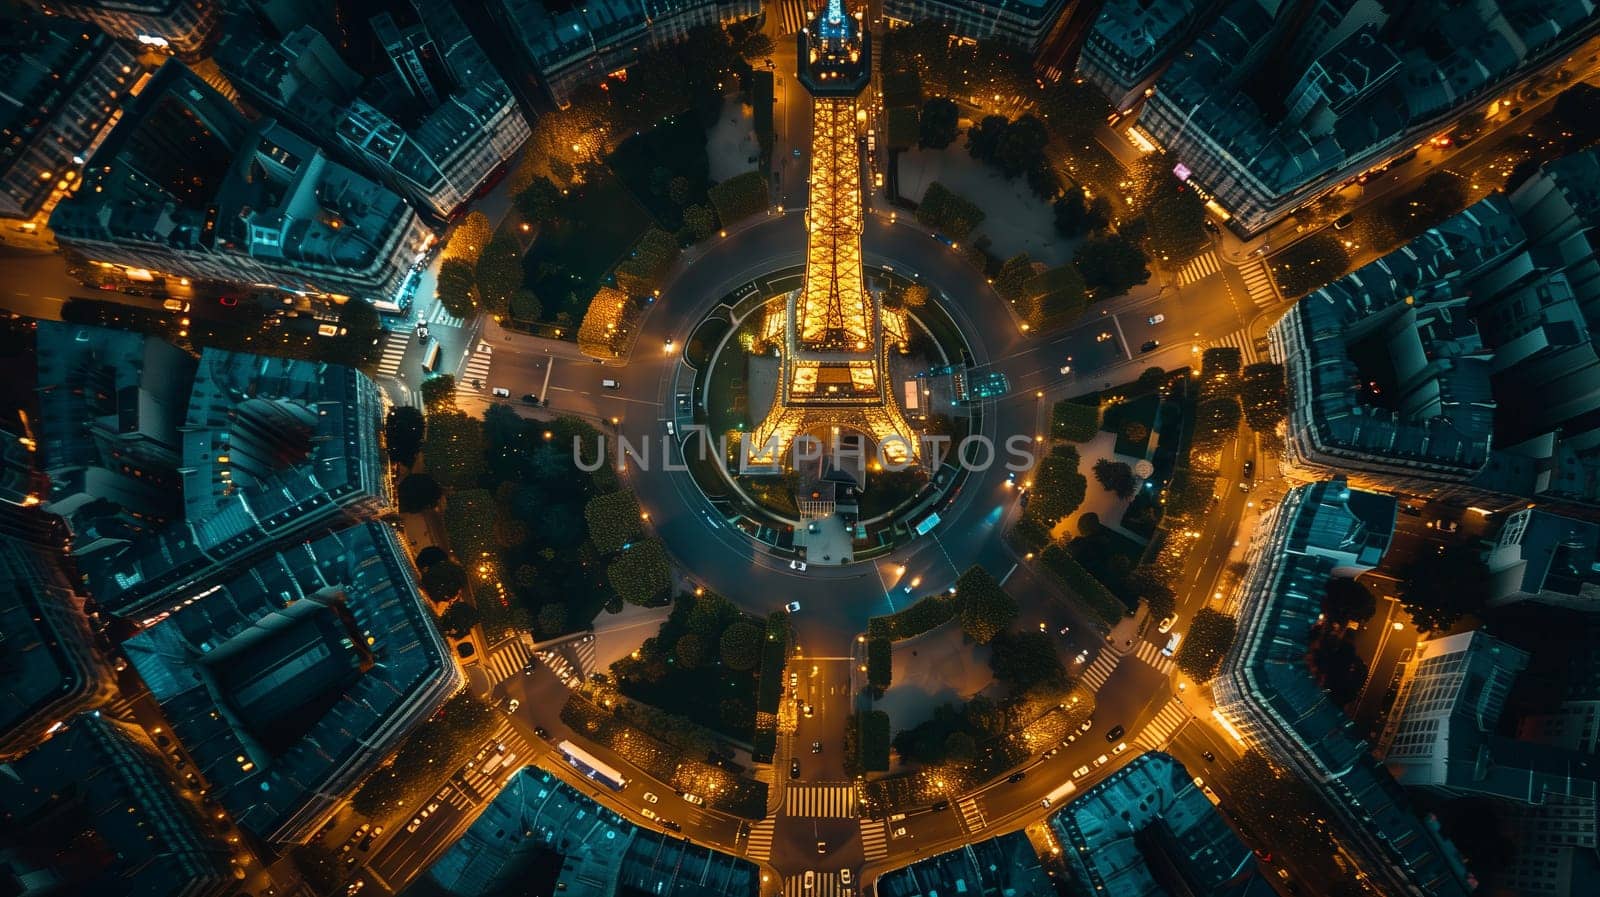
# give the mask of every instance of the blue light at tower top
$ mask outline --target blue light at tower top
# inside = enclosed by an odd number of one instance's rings
[[[825,41],[835,41],[848,40],[852,36],[850,19],[844,12],[841,0],[829,0],[825,13],[818,25],[818,37]]]
[[[843,19],[842,0],[829,0],[827,11],[827,21],[831,24],[837,24]]]

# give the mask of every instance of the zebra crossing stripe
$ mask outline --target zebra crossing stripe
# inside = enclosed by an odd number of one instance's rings
[[[1257,354],[1253,341],[1245,330],[1239,330],[1212,341],[1212,347],[1231,347],[1239,350],[1241,354],[1242,364],[1250,364],[1255,360]]]
[[[977,803],[977,799],[968,797],[958,801],[962,819],[969,831],[976,832],[986,826],[986,820]]]
[[[813,888],[805,889],[804,874],[794,875],[784,880],[783,897],[841,897],[850,890],[839,880],[839,872],[813,872]]]
[[[1261,307],[1268,307],[1277,303],[1279,297],[1271,273],[1264,261],[1258,259],[1240,268],[1240,275],[1245,284],[1252,303]]]
[[[881,821],[862,821],[861,826],[861,835],[864,857],[867,862],[873,862],[888,855],[887,840],[887,823]]]
[[[1082,677],[1083,683],[1091,689],[1098,689],[1109,677],[1114,670],[1121,657],[1108,649],[1102,652],[1084,673]]]
[[[1173,659],[1164,656],[1157,646],[1148,641],[1140,640],[1135,653],[1138,659],[1162,673],[1170,672],[1174,664]]]
[[[1209,251],[1188,262],[1179,272],[1179,286],[1188,285],[1215,274],[1221,270],[1219,260],[1214,251]]]
[[[454,327],[461,327],[464,322],[463,319],[449,314],[443,304],[435,301],[431,306],[426,316],[427,323],[431,325],[435,324]]]
[[[796,786],[786,789],[785,804],[786,815],[801,817],[828,818],[832,817],[849,818],[857,816],[855,787],[851,785],[825,785],[821,786]]]
[[[746,856],[757,862],[764,862],[769,858],[774,834],[775,821],[770,818],[754,825],[749,832],[746,844]]]
[[[1174,733],[1189,721],[1192,717],[1187,708],[1174,697],[1140,734],[1136,741],[1151,750],[1158,750],[1164,747]]]
[[[780,7],[780,16],[781,20],[780,31],[783,35],[796,33],[803,29],[807,23],[809,10],[804,0],[781,0]]]

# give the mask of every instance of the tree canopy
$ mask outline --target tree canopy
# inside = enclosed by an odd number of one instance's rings
[[[965,636],[979,644],[988,644],[1013,621],[1019,610],[1017,603],[983,567],[974,565],[962,574],[956,584],[962,630]]]
[[[958,137],[959,119],[959,109],[955,102],[945,97],[934,97],[927,100],[923,107],[920,117],[918,145],[923,148],[942,149],[950,145]]]
[[[407,467],[413,465],[422,447],[425,431],[425,422],[422,412],[414,406],[396,406],[390,410],[385,421],[385,444],[390,460]]]

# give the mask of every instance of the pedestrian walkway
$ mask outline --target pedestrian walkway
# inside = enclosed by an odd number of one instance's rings
[[[1170,673],[1174,665],[1173,659],[1162,655],[1160,647],[1148,641],[1141,639],[1137,643],[1135,654],[1139,660],[1154,668],[1164,675]]]
[[[840,881],[838,870],[827,872],[814,872],[814,886],[808,890],[805,886],[804,873],[798,874],[785,879],[783,892],[785,897],[843,897],[854,892]]]
[[[425,308],[419,311],[419,319],[425,321],[429,326],[437,325],[461,328],[464,323],[463,319],[452,315],[448,312],[443,304],[436,301],[424,302]]]
[[[486,657],[483,666],[491,687],[521,672],[531,663],[533,655],[526,644],[519,638],[514,638],[502,643]]]
[[[1258,359],[1253,339],[1250,337],[1247,329],[1242,329],[1207,342],[1207,348],[1220,347],[1230,347],[1238,349],[1241,354],[1241,364],[1246,365],[1253,363]]]
[[[574,688],[581,684],[581,677],[564,656],[557,650],[546,649],[538,652],[536,656],[552,670],[562,682],[570,688]]]
[[[798,817],[827,818],[853,818],[858,816],[855,785],[849,784],[831,784],[827,785],[791,785],[786,790],[784,811],[786,815]]]
[[[1267,308],[1276,305],[1280,298],[1274,281],[1265,261],[1261,259],[1255,259],[1240,266],[1239,273],[1247,289],[1251,302],[1258,307]]]
[[[805,27],[809,18],[810,10],[806,0],[780,0],[777,4],[779,12],[779,34],[786,35],[797,33]]]
[[[769,859],[771,851],[775,825],[775,819],[768,818],[751,826],[746,843],[746,857],[754,862],[763,863]]]
[[[1180,270],[1178,278],[1179,286],[1186,286],[1213,275],[1219,273],[1221,269],[1221,263],[1215,251],[1208,251],[1189,262]]]
[[[1095,660],[1084,672],[1080,678],[1081,683],[1088,689],[1092,691],[1101,687],[1114,670],[1120,660],[1120,655],[1109,647],[1102,650]]]
[[[1164,749],[1174,733],[1193,718],[1192,713],[1174,696],[1148,726],[1144,728],[1136,738],[1136,742],[1146,750],[1154,751]]]
[[[980,808],[976,797],[966,797],[957,801],[962,821],[968,832],[975,833],[986,827],[987,822]]]
[[[490,352],[474,351],[467,359],[457,377],[457,397],[471,399],[487,393],[489,388],[488,379],[492,358]],[[474,381],[481,385],[475,387]]]
[[[865,861],[869,863],[882,859],[888,855],[887,838],[887,824],[881,820],[862,820],[861,825],[861,837]]]
[[[376,371],[378,377],[394,377],[398,376],[404,357],[409,347],[412,336],[410,332],[405,330],[392,330],[386,332],[379,362]]]
[[[520,734],[508,725],[502,725],[495,735],[483,761],[473,760],[473,768],[463,771],[461,778],[467,786],[484,800],[493,799],[513,772],[532,762],[533,746]],[[493,745],[504,745],[506,750],[499,755],[503,758],[492,771],[485,773],[484,769],[495,752]],[[514,758],[509,765],[504,758]]]

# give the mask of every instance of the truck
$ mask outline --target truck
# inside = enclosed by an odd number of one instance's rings
[[[1072,781],[1068,780],[1059,786],[1042,799],[1041,804],[1042,808],[1048,808],[1061,801],[1076,791],[1076,786]]]

